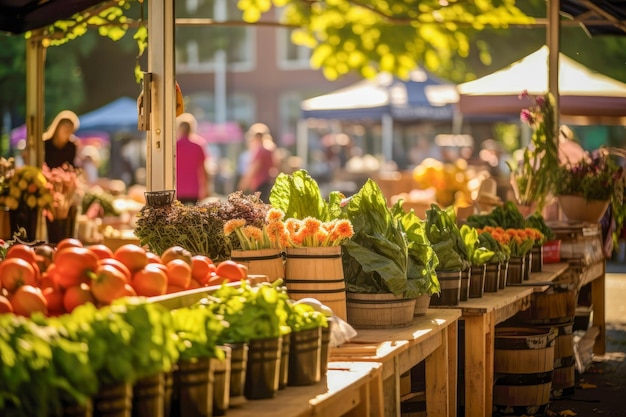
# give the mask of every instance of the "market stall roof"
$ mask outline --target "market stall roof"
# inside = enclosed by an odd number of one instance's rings
[[[65,19],[92,6],[103,2],[105,0],[0,0],[0,31],[9,32],[14,34],[18,34],[49,25],[59,20]]]
[[[423,70],[419,69],[411,72],[409,80],[402,80],[387,73],[380,73],[374,78],[360,81],[352,85],[333,92],[303,101],[301,106],[303,118],[311,118],[353,120],[375,119],[379,120],[388,113],[395,120],[407,121],[426,120],[452,120],[454,108],[430,93],[430,86],[449,86],[453,88],[453,84],[440,80]]]
[[[541,95],[548,91],[548,47],[544,47],[503,69],[473,81],[459,85],[459,107],[462,115],[518,115],[521,109],[528,106],[528,102],[518,98],[525,89],[531,95]],[[594,118],[604,118],[605,122],[611,117],[614,122],[626,116],[626,84],[591,70],[561,53],[560,57],[559,74],[560,115],[584,117],[590,120]]]
[[[127,130],[136,131],[138,123],[137,103],[136,100],[128,97],[122,97],[88,113],[84,114],[79,117],[80,121],[80,125],[79,132],[84,131],[92,131],[97,130],[109,132]]]
[[[562,14],[584,26],[590,35],[618,35],[622,36],[626,35],[626,0],[560,0],[560,9]]]

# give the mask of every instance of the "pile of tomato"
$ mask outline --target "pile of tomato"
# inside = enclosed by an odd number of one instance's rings
[[[90,303],[99,306],[110,304],[113,300],[127,296],[139,296],[152,297],[212,285],[218,285],[226,281],[239,281],[247,277],[246,267],[229,260],[215,264],[208,256],[194,255],[181,247],[171,247],[159,256],[135,244],[125,244],[114,251],[102,244],[84,246],[79,239],[68,238],[61,241],[54,248],[48,245],[33,247],[18,243],[9,247],[4,260],[0,261],[0,313],[10,312],[29,317],[36,311],[51,316],[72,312],[79,304]]]

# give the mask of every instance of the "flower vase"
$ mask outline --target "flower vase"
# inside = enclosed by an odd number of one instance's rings
[[[77,208],[73,205],[69,210],[66,218],[61,218],[52,220],[46,219],[47,231],[47,241],[51,244],[58,244],[61,240],[75,236],[74,235],[74,226],[77,213]]]
[[[36,239],[37,228],[40,212],[38,208],[19,207],[18,209],[9,211],[10,220],[11,238],[22,229],[24,230],[26,236],[21,236],[21,239],[27,241],[35,241]]]
[[[567,218],[567,220],[574,223],[578,222],[589,223],[598,223],[604,214],[608,207],[610,202],[609,200],[586,200],[583,196],[575,195],[559,195],[557,198],[561,209]]]

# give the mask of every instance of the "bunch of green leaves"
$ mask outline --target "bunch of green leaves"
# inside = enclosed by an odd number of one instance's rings
[[[517,207],[512,201],[506,201],[503,205],[495,208],[488,214],[475,214],[468,216],[466,223],[474,228],[481,229],[486,226],[499,227],[506,229],[512,228],[517,229],[522,229],[526,227],[526,220]]]
[[[217,341],[226,324],[208,308],[206,306],[196,305],[195,307],[175,309],[171,311],[174,332],[176,340],[176,344],[180,353],[180,359],[184,361],[190,361],[203,358],[211,358],[224,359],[224,354],[223,350],[219,349]]]
[[[105,216],[116,216],[120,214],[113,205],[114,199],[113,195],[101,189],[95,189],[93,190],[89,190],[84,193],[81,203],[82,213],[87,213],[92,204],[99,204],[102,209],[102,214]]]
[[[46,417],[52,415],[59,415],[63,403],[73,403],[84,404],[97,390],[98,382],[88,355],[88,346],[79,341],[71,340],[61,329],[48,325],[43,315],[37,315],[34,320],[11,314],[2,314],[0,318],[0,380],[0,415],[22,417]]]
[[[133,232],[139,239],[141,245],[147,245],[151,251],[161,254],[171,246],[180,246],[195,254],[201,254],[209,257],[214,261],[222,261],[230,258],[230,253],[233,248],[238,248],[239,243],[236,239],[232,241],[224,233],[223,229],[226,222],[232,219],[244,219],[248,225],[262,228],[268,210],[270,206],[262,202],[257,195],[245,195],[240,191],[229,194],[226,201],[212,201],[206,204],[193,206],[185,205],[178,201],[174,201],[172,205],[159,207],[145,207],[138,213],[137,226]]]
[[[412,209],[407,213],[402,207],[402,200],[400,200],[391,209],[393,215],[398,221],[406,238],[408,254],[407,279],[407,295],[432,295],[440,292],[440,284],[436,272],[439,261],[426,235],[426,223],[416,215]]]
[[[525,227],[537,229],[541,232],[543,236],[543,240],[538,244],[542,244],[548,241],[555,240],[556,236],[551,228],[546,224],[545,220],[541,214],[536,212],[526,218],[526,223]]]
[[[309,304],[301,303],[294,304],[293,302],[288,301],[286,304],[287,317],[286,322],[292,332],[296,332],[314,329],[320,327],[328,327],[328,323],[326,315],[322,312],[317,310]]]
[[[240,287],[229,286],[225,283],[208,298],[200,302],[229,324],[219,334],[218,344],[248,342],[255,339],[275,338],[283,335],[283,327],[286,326],[287,314],[285,307],[287,297],[285,288],[281,286],[283,281],[279,279],[271,283],[264,283],[253,286],[242,280]]]
[[[480,266],[491,261],[494,255],[494,251],[487,247],[482,245],[477,229],[466,224],[463,224],[460,229],[460,233],[467,250],[468,256],[471,266]]]
[[[408,288],[407,272],[408,262],[408,252],[406,239],[398,220],[393,217],[382,192],[377,184],[369,178],[361,189],[349,199],[348,203],[343,208],[344,216],[352,222],[354,233],[353,238],[342,245],[344,249],[342,258],[344,273],[348,291],[362,293],[391,293],[403,297]]]
[[[478,241],[480,246],[484,247],[493,252],[493,256],[491,258],[488,262],[495,263],[501,263],[507,261],[510,257],[511,252],[509,246],[501,243],[497,240],[488,231],[482,231],[478,236]]]
[[[460,231],[456,223],[453,208],[442,209],[435,204],[432,204],[430,209],[426,210],[426,235],[439,261],[438,270],[448,270],[455,271],[467,269],[470,265],[470,261],[466,246],[461,236]]]
[[[338,191],[331,192],[327,201],[323,198],[317,182],[304,170],[299,170],[291,174],[282,173],[278,175],[272,188],[269,199],[272,206],[281,210],[285,213],[285,218],[295,218],[300,220],[310,217],[317,219],[324,222],[333,220],[339,218],[341,214],[340,202],[346,197]]]

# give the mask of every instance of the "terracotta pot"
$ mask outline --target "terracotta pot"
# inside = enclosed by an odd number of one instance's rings
[[[569,221],[574,222],[579,222],[598,223],[609,206],[610,201],[592,200],[586,200],[584,197],[576,195],[560,195],[557,197],[561,209]]]

